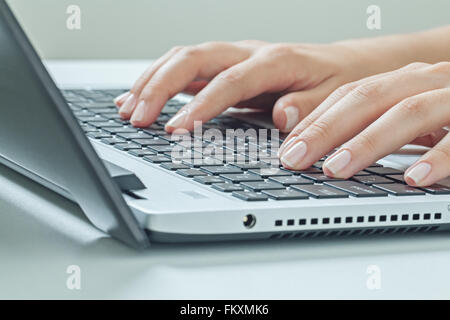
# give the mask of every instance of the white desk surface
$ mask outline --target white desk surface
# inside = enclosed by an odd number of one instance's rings
[[[36,298],[87,299],[91,298],[150,299],[258,299],[348,298],[373,299],[406,298],[450,298],[450,234],[444,233],[330,240],[326,239],[313,239],[305,241],[224,243],[193,245],[157,245],[144,252],[136,252],[97,230],[88,223],[80,209],[74,204],[0,165],[0,298]],[[47,63],[60,85],[78,85],[80,81],[93,85],[99,82],[117,87],[129,85],[145,66],[147,62],[98,62],[92,61],[80,62],[60,61]],[[69,290],[66,286],[67,275],[66,268],[70,265],[78,265],[81,269],[81,290]],[[373,291],[366,287],[368,265],[377,265],[381,272],[381,288]]]

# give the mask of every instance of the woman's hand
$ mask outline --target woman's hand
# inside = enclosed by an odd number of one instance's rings
[[[408,184],[414,186],[425,186],[430,185],[450,175],[450,133],[443,127],[450,126],[450,62],[442,62],[437,64],[415,63],[398,70],[373,76],[347,84],[337,89],[319,106],[296,126],[280,148],[280,155],[283,165],[292,169],[302,169],[307,168],[335,147],[342,146],[322,164],[324,173],[333,177],[348,178],[383,157],[410,143],[428,146],[432,148],[405,172],[405,179]]]
[[[274,44],[258,41],[243,41],[232,43],[216,42],[206,43],[194,46],[173,48],[149,67],[137,81],[129,92],[115,99],[122,118],[129,119],[134,126],[145,127],[153,123],[168,100],[179,92],[185,92],[196,94],[195,98],[175,115],[165,127],[168,132],[181,128],[192,130],[196,120],[205,122],[218,115],[231,106],[240,106],[273,109],[273,120],[276,127],[285,132],[289,132],[297,123],[307,115],[335,89],[345,83],[356,80],[375,73],[391,70],[390,66],[367,59],[356,43],[339,43],[323,45],[297,44]]]

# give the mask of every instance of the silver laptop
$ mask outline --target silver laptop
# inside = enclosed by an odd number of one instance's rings
[[[169,101],[156,122],[148,128],[139,129],[120,119],[112,99],[126,90],[107,90],[77,89],[60,91],[51,79],[4,0],[0,0],[0,101],[2,113],[0,117],[0,162],[77,203],[95,226],[133,247],[146,248],[152,242],[174,242],[296,238],[301,239],[322,236],[340,236],[440,231],[448,229],[450,209],[450,179],[426,188],[411,188],[404,183],[402,164],[381,160],[346,181],[325,177],[321,169],[323,159],[307,170],[289,171],[280,166],[276,155],[283,138],[260,122],[249,120],[249,116],[224,114],[203,125],[200,131],[170,136],[163,130],[165,122],[190,99],[181,95]]]

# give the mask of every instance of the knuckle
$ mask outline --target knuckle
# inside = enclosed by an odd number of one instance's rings
[[[450,62],[440,62],[430,66],[430,70],[432,73],[445,74],[449,74],[450,72]]]
[[[376,153],[377,147],[377,140],[373,134],[366,132],[368,131],[362,131],[355,139],[355,143],[361,146],[361,149],[367,151],[367,154],[372,154]]]
[[[422,117],[424,114],[424,105],[423,100],[417,97],[409,97],[401,102],[399,105],[400,112],[401,112],[407,117]]]
[[[357,87],[359,85],[355,82],[351,82],[338,87],[333,93],[333,95],[337,97],[343,97],[349,93]]]
[[[412,70],[418,69],[426,67],[430,65],[429,63],[419,62],[415,62],[411,63],[402,68],[402,69],[409,70],[411,69]]]
[[[176,46],[172,47],[169,51],[170,52],[177,52],[183,49],[185,47],[181,46]]]
[[[274,58],[287,57],[292,55],[294,51],[293,47],[291,45],[287,44],[279,43],[281,44],[274,44],[269,46],[264,50],[264,54],[266,54],[270,57]]]
[[[450,163],[450,145],[438,144],[429,152],[431,152],[433,157],[444,160],[446,161],[443,163]]]
[[[189,47],[185,47],[180,50],[179,53],[183,58],[188,59],[195,59],[193,60],[200,58],[203,52],[202,48],[199,46],[187,46]]]
[[[325,140],[329,139],[332,132],[331,124],[328,122],[321,120],[317,120],[313,122],[312,122],[309,127],[310,135],[311,137],[315,137],[315,139]]]
[[[243,78],[243,74],[241,71],[235,70],[227,70],[229,71],[222,72],[218,77],[220,81],[225,83],[229,85],[234,85],[240,82],[241,82],[242,78]]]
[[[356,86],[351,92],[352,95],[358,99],[366,100],[370,100],[377,99],[379,98],[381,94],[382,86],[380,82],[376,81],[372,81],[367,83]]]

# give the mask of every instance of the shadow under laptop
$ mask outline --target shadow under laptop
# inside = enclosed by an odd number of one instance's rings
[[[8,242],[17,250],[31,246],[36,250],[40,247],[64,252],[63,256],[76,250],[78,257],[101,259],[129,258],[144,262],[143,266],[150,264],[164,264],[186,268],[210,265],[217,265],[257,263],[266,263],[309,260],[331,260],[337,258],[399,254],[448,250],[450,246],[450,234],[446,232],[423,234],[382,235],[374,236],[352,236],[344,238],[324,238],[220,242],[173,244],[154,244],[146,251],[137,251],[128,247],[92,226],[77,205],[6,167],[0,165],[0,185],[5,186],[0,189],[0,206],[2,213],[0,217],[0,237]]]

